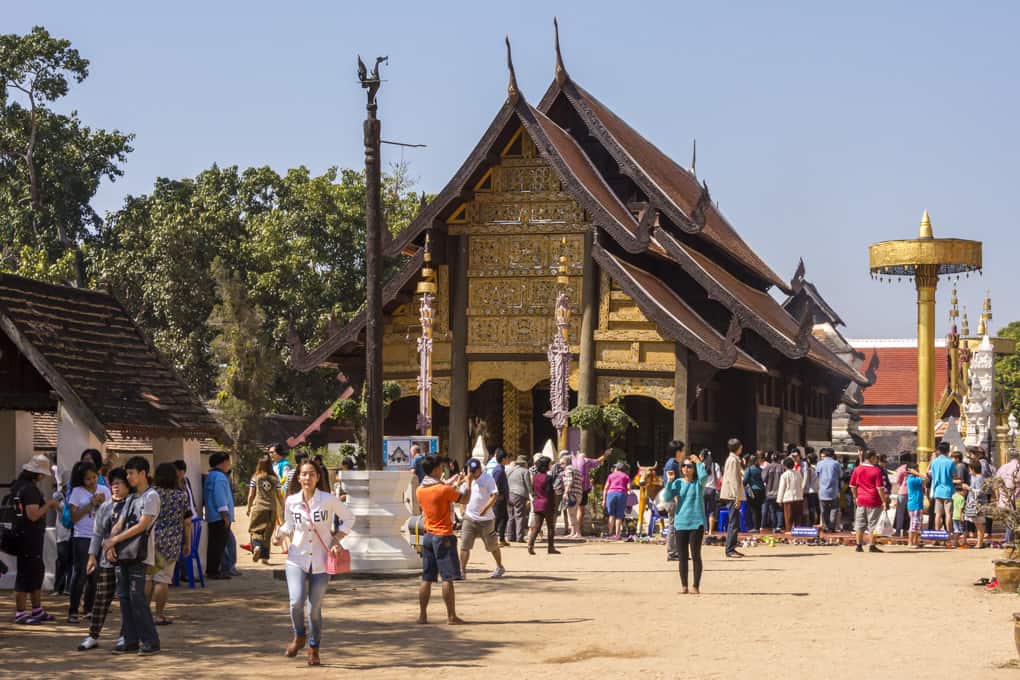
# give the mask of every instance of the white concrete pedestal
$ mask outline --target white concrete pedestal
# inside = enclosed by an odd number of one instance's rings
[[[356,517],[356,523],[353,531],[343,542],[344,547],[351,552],[352,573],[404,573],[421,569],[421,560],[406,538],[404,532],[409,515],[404,500],[404,493],[412,470],[402,471],[356,471],[344,472],[343,480],[348,493],[348,505]]]

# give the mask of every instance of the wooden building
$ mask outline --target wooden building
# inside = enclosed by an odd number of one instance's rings
[[[567,257],[570,275],[571,404],[605,403],[617,398],[639,423],[622,445],[634,459],[660,458],[666,441],[675,437],[720,452],[729,437],[740,437],[750,446],[774,448],[785,442],[828,441],[831,415],[849,382],[866,379],[812,335],[812,318],[794,319],[769,293],[771,287],[792,295],[802,281],[785,282],[746,244],[713,203],[706,184],[666,156],[566,74],[557,43],[555,79],[537,105],[530,104],[517,87],[511,62],[508,96],[470,155],[444,188],[387,247],[388,255],[408,258],[385,288],[384,370],[387,378],[401,382],[404,397],[394,404],[386,423],[387,434],[411,434],[415,427],[418,323],[413,291],[422,266],[425,236],[430,233],[438,286],[434,347],[434,426],[450,454],[464,458],[475,430],[484,431],[490,446],[500,445],[515,454],[537,451],[554,430],[543,415],[549,407],[547,349],[555,330],[556,269],[561,254]],[[295,367],[340,366],[351,377],[363,374],[364,314],[309,351],[292,337]]]

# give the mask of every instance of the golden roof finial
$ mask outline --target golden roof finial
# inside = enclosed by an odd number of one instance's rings
[[[567,243],[566,237],[561,238],[561,254],[559,258],[558,274],[557,279],[557,284],[564,286],[569,285],[568,268],[568,259],[566,255]]]
[[[554,16],[555,50],[556,55],[555,78],[558,85],[562,86],[570,79],[564,66],[560,47],[558,25],[558,19]]]
[[[418,284],[416,290],[417,294],[428,294],[435,295],[437,291],[437,287],[435,279],[435,273],[431,266],[431,251],[430,232],[426,232],[426,236],[424,248],[424,263],[421,272],[421,280]]]
[[[929,239],[933,238],[933,235],[931,223],[927,210],[925,209],[920,223],[919,234],[919,238],[925,239]]]
[[[955,319],[959,317],[958,300],[958,296],[957,287],[955,282],[952,289],[951,299],[950,301],[951,307],[949,312],[949,316],[951,320]]]
[[[514,106],[519,100],[520,95],[512,59],[511,47],[508,34],[505,39],[507,54],[507,63],[509,72],[508,95],[508,101]]]
[[[989,322],[993,319],[990,292],[991,291],[986,289],[986,294],[984,300],[982,313],[980,317],[979,328],[979,336],[982,337],[990,331]]]
[[[966,305],[963,305],[962,315],[961,336],[966,337],[970,335],[968,315]]]

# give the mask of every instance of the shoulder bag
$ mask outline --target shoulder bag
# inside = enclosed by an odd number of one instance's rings
[[[348,573],[351,571],[351,560],[349,551],[340,546],[340,554],[337,555],[327,547],[312,520],[310,510],[308,503],[303,501],[304,507],[310,528],[326,552],[326,574],[333,575]]]
[[[144,563],[148,552],[148,543],[151,531],[150,529],[122,542],[117,543],[115,547],[117,565],[130,566]],[[125,510],[125,531],[136,525],[140,522],[140,497],[132,497]]]

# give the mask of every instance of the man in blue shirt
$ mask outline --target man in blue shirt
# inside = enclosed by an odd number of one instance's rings
[[[234,517],[234,501],[228,476],[231,466],[230,457],[228,453],[217,452],[210,456],[210,469],[203,486],[205,511],[208,535],[206,566],[207,577],[214,580],[230,578],[229,574],[222,573],[221,569],[225,549],[230,537],[230,530]]]
[[[930,465],[929,472],[931,476],[932,496],[934,504],[935,530],[944,529],[952,535],[952,519],[953,505],[952,498],[955,490],[954,477],[955,467],[954,463],[948,456],[951,447],[948,442],[943,441],[938,444],[937,455]]]
[[[663,470],[663,479],[669,479],[668,474],[671,469],[674,473],[674,479],[681,479],[681,464],[685,455],[685,443],[676,439],[667,444],[666,459]],[[667,525],[667,561],[676,561],[680,559],[676,536],[674,528],[674,514],[675,510],[672,506],[669,513],[669,521]]]
[[[833,448],[822,448],[819,452],[820,459],[816,467],[816,471],[818,482],[818,497],[820,502],[822,519],[824,527],[827,532],[835,532],[839,505],[839,498],[841,483],[842,469],[840,465],[835,459]]]

